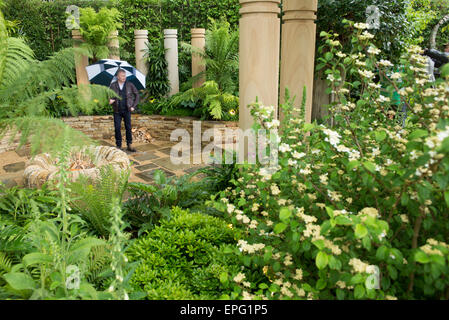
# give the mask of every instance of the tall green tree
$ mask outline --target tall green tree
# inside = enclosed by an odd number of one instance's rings
[[[109,9],[105,7],[101,8],[97,13],[93,8],[80,8],[80,32],[84,40],[81,46],[89,51],[89,55],[92,56],[94,61],[101,59],[107,58],[110,51],[116,49],[108,47],[109,38],[111,33],[121,28],[122,24],[120,23],[121,17],[121,13],[115,8]],[[116,54],[119,52],[113,52]]]

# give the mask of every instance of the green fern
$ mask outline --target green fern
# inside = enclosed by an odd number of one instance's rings
[[[88,282],[95,285],[96,287],[107,288],[109,285],[110,280],[107,279],[112,273],[110,265],[112,259],[112,255],[110,250],[110,246],[97,246],[92,248],[87,261],[87,265],[86,278]]]
[[[206,118],[210,115],[213,119],[220,120],[224,117],[224,113],[232,109],[237,110],[239,103],[239,98],[231,94],[222,92],[219,88],[218,84],[214,81],[206,81],[200,88],[193,88],[173,96],[170,103],[172,107],[180,104],[185,101],[189,101],[197,103],[199,101],[203,102],[204,107],[202,117]]]
[[[119,22],[121,18],[121,13],[115,8],[110,9],[105,7],[100,9],[98,13],[92,8],[84,8],[80,9],[80,32],[85,42],[81,43],[81,47],[89,51],[89,56],[94,58],[94,61],[106,58],[112,49],[107,46],[109,39],[110,33],[115,30],[121,28],[121,23]]]
[[[207,80],[216,82],[220,91],[234,94],[238,86],[238,77],[239,61],[238,54],[239,34],[237,30],[232,31],[229,23],[224,18],[217,20],[210,18],[211,23],[206,33],[206,44],[204,52],[200,51],[189,44],[185,43],[181,43],[182,48],[188,52],[196,54],[203,58],[206,68],[205,74]],[[192,78],[191,83],[204,76],[204,72]]]
[[[5,252],[17,253],[26,251],[30,247],[24,240],[26,233],[26,229],[13,225],[6,225],[2,222],[0,222],[0,251]]]
[[[1,276],[5,273],[7,273],[11,271],[12,263],[12,261],[7,257],[5,253],[1,252],[0,253],[0,276]]]

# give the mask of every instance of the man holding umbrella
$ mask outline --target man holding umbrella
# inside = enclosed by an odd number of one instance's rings
[[[127,148],[128,152],[137,152],[132,146],[131,116],[131,112],[134,112],[140,100],[139,94],[134,84],[127,80],[126,71],[122,69],[119,69],[116,76],[117,80],[110,85],[110,89],[114,91],[121,99],[110,99],[109,104],[113,106],[114,116],[114,123],[116,144],[117,148],[122,149],[122,144],[121,123],[123,118],[125,124]]]

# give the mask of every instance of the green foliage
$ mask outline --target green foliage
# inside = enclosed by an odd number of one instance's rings
[[[5,27],[3,16],[0,16],[0,137],[10,129],[13,134],[11,141],[15,138],[16,132],[21,132],[20,141],[22,145],[31,138],[34,152],[41,147],[53,152],[60,146],[62,134],[65,124],[61,121],[48,118],[49,112],[47,107],[52,97],[59,96],[64,103],[66,109],[72,114],[76,114],[80,111],[90,113],[98,106],[98,102],[104,102],[115,93],[105,87],[92,85],[80,87],[70,86],[74,78],[74,68],[75,62],[74,53],[86,53],[81,49],[65,49],[54,54],[50,59],[43,61],[36,61],[31,50],[22,39],[9,37],[3,31]],[[80,145],[91,140],[72,129],[71,144]]]
[[[317,47],[324,45],[320,40],[319,34],[323,31],[328,32],[332,30],[338,34],[338,40],[342,43],[344,52],[350,51],[351,47],[351,35],[346,33],[342,19],[346,19],[354,21],[367,22],[366,8],[373,4],[379,8],[380,18],[380,29],[376,30],[370,30],[370,32],[376,34],[375,45],[382,50],[384,56],[393,62],[397,62],[406,41],[415,32],[406,15],[406,11],[408,0],[402,0],[398,1],[394,0],[359,0],[361,1],[345,0],[338,1],[330,0],[323,0],[318,1],[317,24]]]
[[[231,30],[231,25],[223,18],[219,20],[210,19],[211,23],[206,33],[205,52],[201,51],[187,43],[183,42],[182,47],[186,49],[188,53],[194,53],[201,57],[205,63],[206,71],[199,74],[192,78],[192,82],[206,75],[207,81],[213,81],[218,85],[218,89],[222,92],[236,95],[238,88],[239,78],[238,80],[239,60],[238,56],[239,52],[239,34],[238,30]]]
[[[209,166],[198,171],[205,175],[202,183],[209,183],[210,187],[209,187],[212,193],[218,192],[226,189],[232,186],[232,181],[237,177],[238,169],[236,158],[237,153],[235,151],[232,155],[228,153],[223,154],[222,163]],[[235,161],[231,161],[232,158]],[[231,163],[227,164],[226,162]]]
[[[118,30],[122,26],[120,22],[122,15],[115,7],[110,9],[103,7],[97,12],[92,8],[80,8],[80,32],[85,42],[81,43],[81,46],[89,51],[89,55],[92,56],[94,61],[107,58],[109,54],[109,52],[114,49],[108,47],[109,38],[112,31]]]
[[[182,86],[185,87],[191,87],[194,82],[203,77],[207,80],[201,87],[189,89],[174,96],[170,102],[171,109],[180,107],[189,107],[194,109],[193,115],[198,116],[203,120],[207,119],[222,120],[237,120],[239,100],[236,96],[238,89],[238,70],[239,66],[238,53],[238,45],[239,35],[238,31],[232,31],[230,24],[223,18],[219,20],[211,19],[210,29],[206,30],[206,46],[204,52],[193,47],[190,44],[183,42],[182,47],[189,53],[193,53],[201,57],[204,62],[206,67],[206,71],[198,74]]]
[[[217,299],[223,294],[230,291],[229,283],[220,279],[239,270],[238,262],[230,250],[234,245],[237,233],[233,229],[229,228],[223,220],[197,213],[191,213],[175,207],[172,212],[172,219],[163,221],[147,235],[138,239],[126,253],[130,261],[138,261],[139,264],[131,280],[131,284],[135,289],[144,290],[147,294],[147,299]]]
[[[123,39],[120,56],[132,63],[134,59],[134,29],[141,29],[149,30],[151,41],[163,38],[163,29],[173,28],[178,29],[178,40],[187,42],[190,38],[190,29],[195,27],[202,28],[207,28],[209,16],[215,19],[225,16],[232,26],[237,27],[239,18],[239,11],[238,0],[198,0],[186,2],[182,0],[169,1],[141,0],[137,1],[131,0],[110,1],[96,0],[62,0],[45,2],[40,0],[5,0],[5,11],[6,19],[19,21],[20,27],[18,33],[26,37],[39,60],[45,59],[54,52],[71,45],[71,30],[67,29],[65,22],[67,17],[65,11],[69,5],[75,5],[81,8],[91,7],[98,11],[101,7],[116,8],[126,17],[120,35]],[[180,82],[188,81],[190,70],[191,57],[180,50]]]
[[[152,99],[159,99],[166,95],[170,88],[168,77],[168,64],[165,58],[165,50],[163,41],[158,41],[154,44],[148,41],[145,51],[145,55],[147,62],[148,68],[148,72],[146,78],[146,84],[145,95],[147,96],[147,100]]]
[[[106,236],[109,234],[111,214],[112,214],[113,202],[114,197],[118,197],[121,201],[125,190],[130,173],[130,171],[125,171],[117,173],[112,166],[104,166],[100,168],[100,176],[98,182],[93,183],[86,177],[82,177],[77,181],[71,184],[70,188],[72,192],[71,196],[74,200],[73,205],[80,213],[83,219],[89,222],[93,230],[95,230],[96,234],[102,236]]]
[[[58,192],[51,190],[46,186],[41,189],[26,189],[15,187],[8,189],[0,186],[1,195],[0,193],[0,215],[8,216],[15,224],[23,226],[30,217],[32,210],[39,210],[42,214],[42,216],[54,216],[56,211],[56,205],[58,201]]]
[[[28,248],[27,244],[24,240],[26,233],[26,229],[13,224],[9,220],[4,221],[0,221],[0,252],[9,253],[20,253],[25,252]]]
[[[70,147],[66,142],[59,153],[58,173],[59,179],[55,186],[58,193],[57,205],[57,216],[45,219],[40,211],[42,208],[35,204],[43,198],[36,196],[30,199],[30,216],[25,228],[19,230],[13,226],[0,223],[0,295],[7,299],[127,299],[127,284],[132,274],[132,266],[127,264],[123,254],[127,238],[122,232],[121,212],[117,196],[112,201],[110,226],[109,233],[110,237],[109,242],[95,237],[89,236],[85,226],[86,222],[75,214],[69,215],[69,203],[77,199],[72,199],[68,188],[68,157],[70,153]],[[67,143],[69,131],[65,130],[63,134],[63,138]]]
[[[194,209],[201,206],[213,191],[210,187],[210,183],[201,181],[195,182],[191,180],[198,172],[186,175],[179,178],[175,177],[167,178],[162,171],[158,170],[154,173],[154,184],[150,185],[139,183],[129,183],[127,191],[130,193],[130,199],[125,203],[124,208],[126,212],[126,218],[133,230],[138,230],[138,235],[147,230],[151,230],[155,226],[163,219],[170,219],[171,209],[174,206],[187,209],[188,208]]]
[[[238,0],[192,0],[188,1],[180,0],[120,0],[116,6],[126,19],[123,23],[123,30],[121,35],[126,41],[123,47],[124,51],[129,52],[130,54],[129,60],[134,60],[134,31],[139,29],[148,30],[150,42],[163,38],[163,29],[177,29],[179,43],[183,42],[190,42],[191,36],[191,28],[209,28],[209,18],[218,19],[224,16],[234,28],[238,26],[239,18],[239,4]],[[190,78],[191,61],[191,56],[179,47],[179,62],[180,80],[182,84]]]
[[[430,47],[430,38],[433,27],[446,15],[449,8],[449,3],[444,0],[412,0],[407,7],[407,13],[408,19],[412,24],[411,31],[412,33],[407,42],[410,44],[414,44],[421,45],[425,47]],[[448,25],[441,27],[436,39],[438,48],[442,48],[449,40]]]
[[[211,119],[218,120],[236,120],[238,114],[239,98],[233,95],[220,90],[217,83],[213,81],[206,81],[200,88],[193,88],[177,94],[172,97],[170,104],[172,108],[174,108],[179,105],[189,102],[194,106],[194,115],[199,117],[203,120],[207,120]]]
[[[72,43],[71,31],[66,26],[66,8],[71,5],[75,5],[81,8],[87,7],[91,7],[97,10],[105,6],[110,7],[113,1],[93,0],[64,0],[52,1],[30,0],[5,0],[5,5],[2,9],[4,12],[6,19],[13,21],[18,21],[19,25],[14,35],[24,37],[29,45],[35,53],[38,60],[44,60],[54,53],[64,48],[71,47]]]

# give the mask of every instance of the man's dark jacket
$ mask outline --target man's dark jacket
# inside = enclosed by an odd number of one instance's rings
[[[135,111],[137,106],[140,100],[139,94],[137,89],[136,88],[131,82],[127,81],[126,80],[125,85],[128,111],[131,112],[131,108],[134,108]],[[116,82],[114,82],[110,85],[110,89],[114,91],[118,96],[120,96],[119,89],[119,85],[117,80]],[[112,104],[114,113],[118,113],[119,111],[119,99],[116,99],[114,103]]]

